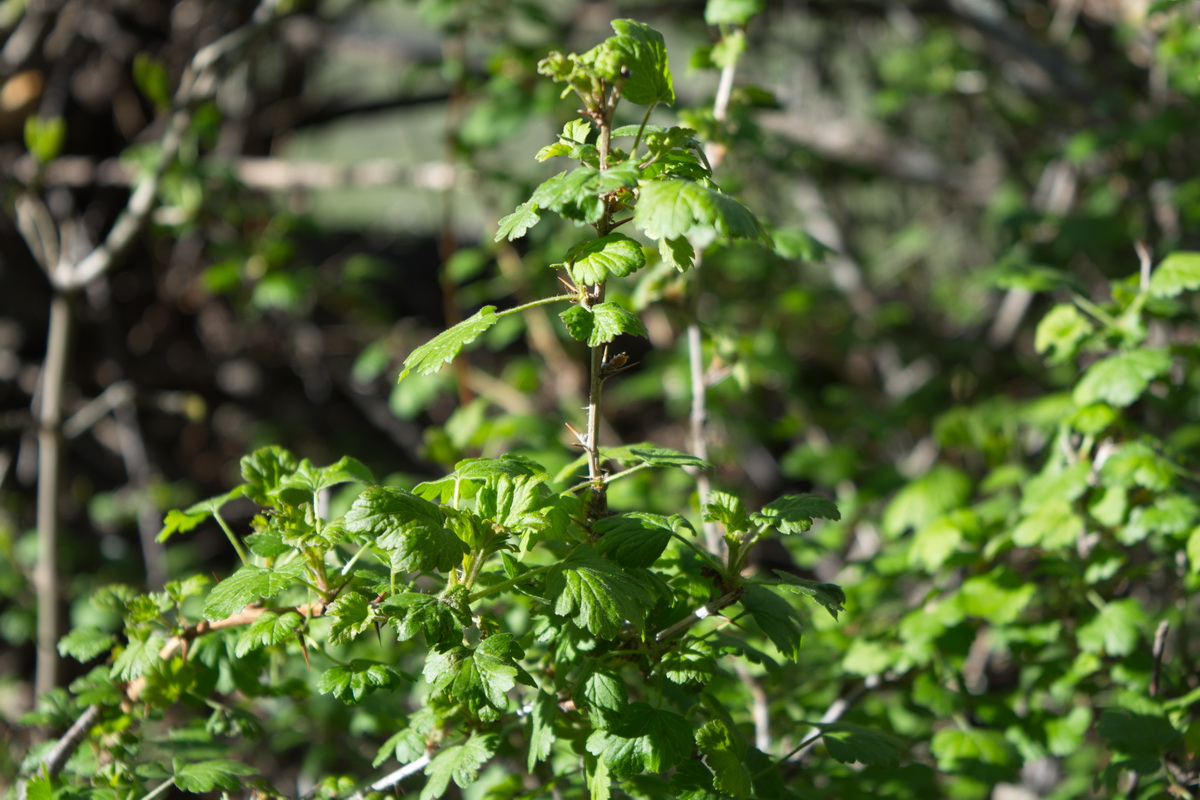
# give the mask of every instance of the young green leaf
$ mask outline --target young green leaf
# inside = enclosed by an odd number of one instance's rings
[[[316,467],[307,459],[303,459],[292,474],[281,482],[280,489],[296,489],[310,495],[330,487],[350,482],[369,484],[374,483],[374,478],[369,469],[355,458],[344,456],[333,464],[323,467]]]
[[[731,532],[742,532],[750,530],[751,524],[743,503],[740,498],[722,491],[714,491],[709,494],[704,511],[705,520],[721,523]]]
[[[463,704],[468,711],[484,721],[496,721],[507,706],[507,692],[513,688],[518,680],[525,684],[533,681],[516,661],[524,655],[511,634],[494,634],[481,642],[476,648],[458,647],[442,652],[433,652],[427,658],[423,674],[435,693],[443,693]]]
[[[431,648],[439,650],[462,643],[462,631],[469,621],[464,618],[460,619],[455,609],[439,597],[415,592],[404,592],[387,597],[382,604],[382,611],[391,616],[387,621],[396,630],[399,641],[406,641],[421,633]]]
[[[1150,278],[1149,289],[1151,296],[1163,298],[1175,297],[1185,291],[1200,289],[1200,252],[1175,252],[1169,254],[1154,271]]]
[[[462,789],[477,781],[479,769],[489,760],[499,744],[499,738],[496,734],[475,733],[463,744],[442,748],[425,769],[425,774],[430,778],[420,793],[419,800],[435,800],[444,794],[451,780]]]
[[[704,761],[713,774],[713,784],[715,789],[739,800],[749,797],[751,792],[751,775],[745,764],[746,743],[740,732],[730,728],[723,719],[715,719],[701,726],[695,733],[696,746],[704,755]]]
[[[304,620],[298,612],[290,611],[280,614],[270,611],[264,611],[260,617],[244,629],[239,637],[234,649],[235,656],[241,658],[251,651],[260,647],[276,645],[292,637],[302,624]]]
[[[244,788],[244,781],[241,776],[253,775],[257,771],[252,767],[243,763],[226,759],[216,759],[192,763],[185,763],[178,759],[173,762],[174,771],[173,782],[179,790],[186,793],[199,794],[211,792],[218,788],[228,791],[234,791]]]
[[[494,241],[506,240],[510,241],[520,238],[525,235],[527,231],[539,222],[540,217],[537,212],[538,206],[531,202],[521,203],[513,213],[504,217],[499,221]]]
[[[559,315],[565,326],[569,335],[577,341],[586,341],[590,338],[593,327],[593,315],[588,309],[580,305],[573,305]]]
[[[358,497],[344,517],[343,524],[348,531],[373,538],[376,545],[390,553],[393,568],[402,571],[448,570],[458,564],[467,551],[466,545],[445,526],[445,516],[438,506],[397,487],[375,486],[367,489]]]
[[[367,695],[379,689],[390,690],[395,688],[403,681],[413,682],[414,678],[380,662],[354,658],[349,664],[336,666],[325,671],[318,681],[317,688],[323,694],[332,694],[346,704],[357,704]]]
[[[693,747],[693,729],[691,723],[679,714],[639,702],[629,705],[620,720],[610,729],[594,731],[587,739],[586,750],[601,759],[614,776],[625,776],[637,774],[643,771],[662,772],[678,764]]]
[[[156,632],[135,629],[129,631],[128,643],[115,659],[111,669],[111,677],[127,682],[142,675],[159,662],[159,654],[165,643],[163,637]]]
[[[572,278],[577,285],[588,285],[601,283],[612,277],[624,277],[645,266],[646,261],[641,245],[621,233],[611,233],[603,237],[583,241],[573,246],[567,254],[565,263]]]
[[[745,25],[752,17],[762,12],[764,5],[764,0],[707,0],[704,16],[706,24],[711,26],[726,25]]]
[[[597,728],[607,728],[616,723],[624,712],[628,704],[628,687],[616,672],[599,661],[590,658],[584,660],[582,671],[576,681],[572,696],[577,707],[587,710]]]
[[[608,41],[622,54],[624,66],[629,73],[622,86],[622,97],[640,105],[650,106],[660,103],[672,105],[675,100],[672,77],[669,67],[665,43],[661,34],[648,26],[630,19],[618,19],[611,22],[612,28],[619,35]]]
[[[335,645],[347,644],[363,632],[370,628],[375,620],[375,614],[368,597],[357,592],[349,592],[336,599],[326,610],[326,616],[333,618],[334,622],[329,635],[330,642]]]
[[[843,590],[835,584],[803,579],[775,569],[775,573],[782,582],[778,587],[785,591],[810,597],[825,608],[831,615],[836,620],[840,611],[844,610],[846,596]]]
[[[61,655],[71,657],[82,663],[86,663],[102,653],[111,649],[116,640],[113,635],[89,626],[82,626],[74,629],[60,639],[57,646],[58,651]]]
[[[271,445],[259,449],[241,459],[240,463],[241,475],[248,485],[244,493],[262,505],[271,505],[272,496],[276,493],[286,478],[290,477],[299,465],[294,455],[282,447]]]
[[[577,625],[602,638],[610,639],[615,636],[624,622],[629,621],[637,628],[641,627],[651,599],[645,587],[614,563],[597,555],[591,548],[581,547],[558,565],[546,582],[545,595],[554,602],[553,611],[558,616],[571,617]]]
[[[402,380],[413,371],[420,375],[430,375],[439,371],[443,365],[453,360],[462,350],[499,321],[494,306],[485,306],[471,317],[444,331],[425,344],[415,349],[404,361],[404,368],[397,380]]]
[[[1073,398],[1077,405],[1085,406],[1095,402],[1105,402],[1118,407],[1128,406],[1141,396],[1152,381],[1166,373],[1172,363],[1169,351],[1158,349],[1138,349],[1114,355],[1093,364],[1075,387]]]
[[[206,619],[213,620],[226,619],[244,608],[247,604],[276,595],[298,582],[308,572],[304,562],[296,561],[277,568],[266,568],[253,565],[245,565],[215,586],[210,594],[203,612]]]
[[[731,197],[695,182],[678,179],[667,179],[643,183],[633,219],[634,225],[652,239],[687,237],[697,246],[704,247],[718,237],[734,239],[739,238],[770,243],[770,236],[753,214]]]
[[[763,507],[760,512],[756,512],[749,517],[755,525],[775,527],[782,534],[793,534],[808,531],[811,527],[814,519],[840,520],[840,514],[835,504],[820,495],[812,494],[782,496]]]
[[[685,237],[675,237],[671,238],[663,237],[658,240],[659,253],[662,261],[670,265],[680,272],[685,272],[693,266],[695,258],[695,253],[692,245]]]
[[[626,334],[644,337],[648,337],[647,330],[639,317],[613,302],[603,302],[592,306],[592,327],[587,340],[589,346],[593,347],[610,342],[619,335]]]

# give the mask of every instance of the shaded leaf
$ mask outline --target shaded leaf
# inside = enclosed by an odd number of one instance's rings
[[[635,512],[606,517],[596,521],[592,528],[599,537],[595,548],[601,553],[624,567],[650,567],[661,555],[670,540],[673,528],[670,520],[658,515]]]
[[[357,704],[367,695],[379,689],[394,689],[403,681],[412,681],[412,677],[400,672],[381,662],[354,658],[349,664],[336,666],[325,671],[318,681],[317,688],[322,694],[332,694],[344,703]]]
[[[789,534],[805,532],[811,528],[814,519],[840,520],[840,514],[835,504],[822,496],[814,494],[801,494],[781,497],[765,506],[758,512],[751,514],[750,519],[755,525],[775,527],[780,533]]]
[[[791,593],[804,595],[811,598],[824,607],[836,621],[839,611],[843,611],[847,596],[839,585],[800,578],[785,572],[774,570],[775,575],[782,581],[778,588]]]
[[[554,724],[558,709],[558,702],[556,696],[540,689],[534,698],[529,716],[531,729],[529,737],[527,768],[532,773],[537,763],[549,757],[555,739]]]
[[[556,615],[572,618],[577,625],[602,638],[613,638],[626,620],[640,629],[651,600],[646,588],[613,562],[599,557],[590,547],[580,547],[552,571],[546,583],[545,593],[554,603],[553,610]]]
[[[234,649],[234,653],[239,659],[249,652],[260,647],[276,645],[290,638],[303,623],[303,619],[299,613],[291,611],[280,614],[266,610],[257,620],[243,630]]]
[[[756,585],[747,585],[739,602],[747,610],[763,631],[785,657],[795,660],[799,655],[803,626],[802,620],[791,604],[764,586]]]
[[[173,780],[176,787],[183,792],[198,794],[212,791],[218,788],[230,791],[242,789],[244,785],[243,776],[256,774],[256,770],[247,764],[226,759],[217,759],[192,763],[183,763],[177,759],[174,763],[174,773]]]
[[[634,775],[643,771],[662,772],[679,763],[692,748],[693,740],[692,726],[685,717],[664,709],[656,709],[645,703],[630,704],[617,722],[611,729],[594,731],[588,738],[586,744],[587,751],[598,757],[614,776]]]
[[[822,739],[831,756],[840,763],[852,763],[856,762],[890,769],[899,766],[901,760],[907,753],[907,747],[901,739],[893,735],[851,723],[838,722],[834,723],[814,723],[822,732]]]
[[[687,237],[697,246],[704,247],[718,237],[733,239],[741,238],[770,243],[770,236],[754,215],[732,197],[694,182],[680,179],[666,179],[646,183],[640,187],[640,194],[634,215],[634,225],[652,239]]]

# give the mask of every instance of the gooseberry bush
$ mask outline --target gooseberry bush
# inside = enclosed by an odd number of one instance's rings
[[[896,738],[848,723],[816,721],[790,752],[755,746],[748,738],[749,704],[739,667],[769,668],[800,656],[805,618],[811,609],[837,618],[846,599],[841,587],[781,572],[747,573],[749,549],[764,537],[804,535],[817,520],[838,520],[837,506],[819,494],[789,494],[755,509],[733,494],[714,490],[673,514],[609,506],[610,485],[645,470],[707,470],[704,459],[651,443],[608,447],[601,441],[600,410],[605,384],[630,366],[617,337],[647,335],[640,316],[606,295],[607,286],[656,262],[686,273],[700,249],[720,238],[770,244],[770,235],[748,209],[718,188],[694,130],[648,124],[652,109],[675,101],[662,35],[637,21],[616,20],[615,35],[584,54],[550,54],[538,69],[581,103],[581,113],[536,158],[570,163],[500,222],[496,238],[513,240],[551,213],[591,231],[555,263],[565,292],[504,310],[490,304],[410,353],[399,377],[437,372],[502,318],[556,303],[567,335],[582,343],[589,371],[582,420],[563,420],[580,458],[556,475],[520,454],[461,460],[448,475],[407,488],[380,482],[352,456],[319,467],[279,446],[266,446],[241,459],[242,483],[225,494],[168,514],[160,538],[169,541],[202,525],[220,525],[241,564],[228,576],[194,575],[146,595],[121,585],[100,590],[92,603],[123,615],[120,635],[80,626],[61,641],[60,652],[99,666],[45,702],[47,721],[67,715],[88,721],[70,747],[87,737],[60,775],[44,768],[27,783],[28,796],[151,797],[172,790],[197,793],[250,787],[259,795],[293,794],[256,776],[255,738],[273,737],[268,750],[304,764],[310,720],[325,719],[347,752],[371,758],[380,775],[330,774],[309,790],[323,796],[360,796],[405,782],[427,800],[475,783],[486,796],[764,798],[789,796],[780,764],[821,737],[836,761],[895,765],[903,747]],[[259,509],[244,531],[229,525],[227,506],[234,502]],[[371,707],[371,723],[350,729],[344,706]],[[703,521],[721,534],[715,553],[696,530]],[[627,103],[646,109],[630,124],[617,124]]]

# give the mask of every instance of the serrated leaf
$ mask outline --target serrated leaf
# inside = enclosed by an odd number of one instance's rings
[[[47,774],[40,772],[31,776],[24,785],[24,796],[25,800],[54,800],[55,794],[55,789],[53,781]]]
[[[624,277],[645,266],[645,256],[640,244],[621,233],[611,233],[606,236],[581,242],[572,247],[564,260],[568,271],[577,285],[589,285],[601,283],[612,277]]]
[[[647,568],[656,562],[670,540],[673,530],[670,520],[658,515],[635,512],[601,518],[594,523],[593,530],[600,537],[596,543],[596,550],[624,567]]]
[[[176,533],[187,533],[195,528],[211,516],[210,512],[191,514],[173,508],[165,515],[163,526],[155,539],[159,542],[163,542]]]
[[[57,646],[58,651],[61,655],[70,657],[82,663],[86,663],[102,653],[111,649],[116,640],[115,636],[90,626],[82,626],[74,629],[60,639]]]
[[[403,571],[446,571],[460,563],[467,550],[465,543],[446,527],[445,515],[437,505],[397,487],[373,486],[364,491],[354,502],[342,521],[347,531],[373,538],[377,546],[389,552],[393,569]]]
[[[460,645],[462,638],[462,629],[467,620],[458,618],[454,609],[446,602],[435,596],[412,592],[405,592],[389,596],[382,604],[382,610],[390,615],[389,624],[396,630],[399,641],[406,641],[421,633],[431,648],[444,649],[444,645]]]
[[[658,240],[660,256],[663,262],[670,265],[680,272],[686,272],[694,265],[695,253],[693,246],[686,238],[680,237],[668,238],[664,237]]]
[[[714,677],[716,673],[715,651],[705,641],[689,637],[675,645],[663,658],[659,666],[661,671],[672,682],[683,685],[700,686],[707,685]]]
[[[907,747],[901,739],[893,735],[851,723],[838,722],[834,723],[814,723],[822,732],[822,739],[831,757],[842,763],[859,763],[891,769],[899,766],[901,759],[907,755]]]
[[[664,709],[656,709],[645,703],[638,702],[628,706],[618,722],[611,729],[594,731],[588,738],[586,744],[587,751],[598,757],[614,776],[627,776],[644,772],[662,772],[679,763],[691,750],[693,742],[692,726],[685,717]]]
[[[819,495],[813,494],[801,494],[781,497],[765,506],[758,512],[751,515],[750,519],[756,525],[773,527],[783,534],[793,534],[808,531],[811,527],[814,519],[840,520],[840,513],[833,502]]]
[[[280,490],[294,489],[309,493],[314,493],[343,483],[354,482],[369,484],[374,483],[374,478],[369,469],[355,458],[344,456],[333,464],[323,467],[316,467],[307,459],[303,459],[292,474],[280,483]]]
[[[142,675],[159,662],[159,655],[165,642],[162,636],[155,632],[130,630],[128,643],[117,656],[111,668],[112,677],[127,682]]]
[[[281,486],[284,480],[290,476],[298,466],[298,462],[292,453],[281,447],[273,445],[259,449],[241,459],[240,464],[241,475],[248,485],[246,494],[262,505],[270,505],[270,498]]]
[[[550,492],[543,484],[548,476],[541,474],[512,476],[504,475],[489,479],[479,490],[476,501],[476,512],[478,516],[512,532],[543,529],[547,524],[545,514],[549,506]]]
[[[275,558],[293,549],[291,545],[284,542],[281,534],[270,530],[248,535],[245,539],[245,543],[254,554],[264,558]]]
[[[517,682],[530,683],[531,679],[515,660],[524,655],[511,634],[492,634],[475,648],[456,647],[444,652],[434,652],[427,657],[424,673],[425,678],[435,692],[444,693],[461,703],[473,714],[485,721],[495,721],[507,706],[507,693]]]
[[[600,196],[599,187],[600,171],[594,167],[582,166],[568,172],[560,173],[542,183],[532,194],[528,204],[541,209],[550,209],[569,219],[591,222],[597,222],[603,215],[606,205]]]
[[[640,318],[636,315],[613,302],[602,302],[591,307],[592,317],[592,325],[586,342],[591,347],[610,342],[619,335],[626,334],[648,338],[648,333]]]
[[[811,598],[824,607],[831,615],[836,620],[840,611],[844,610],[846,599],[845,593],[840,586],[834,584],[799,578],[789,573],[774,570],[775,575],[782,581],[778,588],[791,593],[803,595]]]
[[[419,795],[419,800],[434,800],[444,794],[451,780],[462,789],[477,781],[479,769],[489,760],[499,744],[499,737],[495,734],[474,733],[465,743],[441,749],[424,770],[429,779]]]
[[[565,326],[569,335],[577,341],[587,341],[591,336],[593,325],[593,316],[587,308],[579,305],[573,305],[559,315]]]
[[[540,216],[537,212],[537,205],[526,201],[517,207],[515,211],[499,220],[497,230],[493,241],[507,240],[512,241],[525,235],[527,231],[540,221]]]
[[[1139,349],[1113,355],[1094,364],[1089,368],[1073,391],[1073,399],[1077,406],[1085,406],[1097,402],[1105,402],[1117,407],[1125,407],[1136,401],[1145,391],[1151,382],[1162,375],[1170,368],[1171,360],[1169,351],[1157,349]]]
[[[704,511],[704,516],[707,521],[719,522],[725,526],[729,532],[742,532],[750,530],[750,519],[740,498],[722,491],[714,491],[709,493]]]
[[[675,100],[672,77],[669,66],[665,42],[661,34],[648,26],[630,19],[616,19],[610,24],[618,36],[608,41],[623,55],[623,64],[629,73],[622,86],[622,97],[634,103],[648,106],[660,103],[672,105]]]
[[[616,672],[593,659],[586,659],[583,670],[576,682],[572,695],[574,701],[577,706],[588,711],[598,728],[611,727],[628,706],[628,687]]]
[[[479,480],[504,476],[512,477],[525,476],[548,476],[546,469],[536,462],[524,456],[513,454],[506,454],[497,458],[472,458],[459,461],[455,466],[454,475],[462,479]]]
[[[540,689],[534,698],[530,715],[530,728],[527,764],[528,770],[532,773],[537,763],[544,760],[550,756],[555,739],[554,724],[558,709],[558,702],[556,696]]]
[[[648,182],[642,185],[633,219],[634,225],[652,239],[686,237],[699,247],[705,247],[716,238],[745,239],[770,243],[770,236],[751,212],[731,197],[695,182],[679,179],[668,179]]]
[[[330,642],[335,645],[346,644],[371,627],[375,619],[375,614],[368,597],[357,592],[349,592],[336,599],[326,610],[326,616],[333,618],[334,622],[329,635]]]
[[[238,790],[244,788],[244,782],[241,776],[252,775],[257,772],[254,768],[241,762],[225,759],[217,759],[192,763],[182,763],[177,759],[174,764],[173,782],[180,791],[195,794],[208,793],[218,788],[230,791]]]
[[[763,631],[785,657],[794,660],[799,656],[803,627],[803,622],[791,604],[764,586],[756,585],[747,585],[739,602],[747,610]]]
[[[234,649],[235,656],[241,658],[254,649],[278,644],[293,636],[304,620],[298,612],[290,611],[280,614],[266,610],[257,620],[243,630]]]
[[[389,690],[395,688],[402,682],[412,678],[380,662],[362,659],[354,659],[348,664],[336,666],[325,671],[318,681],[317,688],[323,694],[332,694],[345,704],[357,704],[368,694],[381,689]]]
[[[1175,297],[1185,291],[1191,291],[1200,288],[1200,252],[1175,252],[1170,254],[1160,263],[1151,276],[1149,284],[1149,292],[1151,296],[1163,298]]]
[[[649,443],[642,442],[604,451],[605,457],[628,463],[642,463],[654,467],[669,467],[676,468],[691,467],[699,469],[710,469],[713,465],[699,457]]]
[[[414,370],[418,375],[432,375],[439,371],[443,365],[457,357],[464,347],[470,344],[499,321],[494,306],[485,306],[471,317],[444,331],[425,344],[415,349],[404,361],[404,368],[397,380],[402,380]]]
[[[704,755],[704,761],[713,774],[713,785],[715,789],[739,800],[749,797],[751,792],[751,775],[745,763],[746,745],[743,737],[736,731],[730,729],[724,720],[717,719],[704,724],[695,733],[696,746]]]
[[[265,568],[252,565],[245,565],[215,586],[210,594],[203,612],[206,619],[215,620],[226,619],[244,608],[249,603],[272,597],[295,584],[308,571],[303,561],[299,561],[275,568]]]
[[[545,595],[554,602],[553,610],[556,615],[572,618],[577,625],[602,638],[611,639],[616,635],[625,621],[631,622],[636,629],[641,627],[651,599],[645,587],[616,564],[600,557],[590,547],[580,547],[552,571],[546,583]]]
[[[540,163],[555,157],[563,157],[570,156],[573,150],[571,146],[561,142],[557,142],[545,146],[540,149],[534,157]],[[499,231],[495,240],[500,241],[501,235]],[[508,217],[506,217],[499,223],[503,226]]]

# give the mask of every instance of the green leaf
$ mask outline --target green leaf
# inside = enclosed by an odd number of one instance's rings
[[[1179,739],[1179,733],[1161,713],[1136,712],[1122,707],[1103,710],[1098,721],[1097,732],[1114,750],[1131,755],[1160,757],[1172,748]]]
[[[925,475],[911,482],[897,493],[884,511],[882,522],[883,533],[890,538],[897,537],[910,527],[917,530],[933,522],[947,513],[965,505],[969,499],[971,488],[970,480],[963,472],[945,465],[936,465]]]
[[[275,558],[293,550],[292,546],[284,542],[281,534],[271,531],[265,531],[261,533],[250,534],[245,538],[245,542],[253,554],[265,558]]]
[[[485,520],[490,520],[500,527],[511,532],[522,532],[544,528],[547,524],[545,516],[550,504],[550,491],[543,485],[548,475],[534,475],[500,476],[488,480],[478,493],[477,498],[476,513]]]
[[[908,556],[909,566],[921,566],[927,573],[933,573],[940,569],[955,552],[969,533],[978,530],[979,524],[975,514],[969,510],[963,509],[946,515],[920,528],[913,537]]]
[[[580,305],[573,305],[559,315],[565,326],[569,335],[577,341],[587,341],[591,335],[593,324],[593,317],[588,309]]]
[[[672,648],[663,658],[659,666],[663,674],[674,683],[693,687],[707,685],[714,677],[716,673],[715,651],[709,644],[702,640],[691,637],[687,637]]]
[[[546,582],[545,595],[553,601],[553,610],[556,615],[573,618],[576,624],[601,638],[609,639],[614,638],[625,621],[631,622],[636,629],[641,627],[651,599],[645,587],[613,562],[599,557],[590,547],[579,548],[553,570]]]
[[[1070,502],[1064,499],[1055,499],[1045,503],[1018,524],[1012,533],[1013,542],[1022,547],[1039,547],[1047,551],[1057,551],[1072,547],[1086,528],[1083,518],[1075,512]]]
[[[750,519],[755,525],[775,527],[780,533],[787,534],[801,533],[810,530],[814,519],[840,520],[840,514],[835,504],[820,495],[812,494],[801,494],[781,497],[765,506],[758,512],[751,514]]]
[[[159,655],[165,643],[163,637],[155,632],[134,629],[129,631],[128,643],[115,659],[111,671],[112,677],[127,682],[142,675],[159,662]]]
[[[240,464],[241,475],[248,485],[246,494],[262,505],[271,505],[270,499],[279,489],[286,478],[290,477],[299,465],[294,456],[284,448],[274,445],[270,445],[259,449],[241,459]]]
[[[323,694],[332,694],[344,703],[352,705],[358,703],[367,695],[379,689],[390,690],[396,688],[401,682],[412,678],[380,662],[355,658],[349,664],[336,666],[325,671],[318,681],[317,690]]]
[[[486,733],[474,733],[465,743],[441,749],[424,770],[429,779],[420,794],[419,800],[435,800],[444,794],[451,780],[462,789],[477,781],[479,769],[489,760],[499,744],[500,740],[496,734]]]
[[[214,587],[208,598],[203,614],[208,621],[225,619],[240,611],[249,603],[272,597],[297,583],[308,572],[304,562],[298,561],[276,568],[265,568],[246,564]]]
[[[413,572],[437,570],[446,571],[456,566],[467,552],[467,546],[446,526],[444,514],[438,506],[398,487],[374,486],[364,491],[354,502],[344,518],[343,524],[348,531],[373,538],[377,546],[389,552],[392,566],[396,570]]]
[[[552,210],[569,219],[594,223],[604,215],[605,203],[599,194],[601,175],[598,169],[588,166],[581,166],[569,172],[559,173],[541,184],[530,197],[529,204],[538,208]]]
[[[612,28],[619,35],[609,42],[623,55],[623,64],[629,72],[622,86],[622,97],[634,103],[649,106],[661,103],[672,105],[675,100],[672,77],[669,67],[665,42],[661,34],[648,26],[630,19],[619,19],[611,21]]]
[[[226,759],[217,759],[191,763],[183,763],[177,758],[174,762],[174,771],[173,782],[180,791],[188,793],[199,794],[210,792],[218,788],[228,791],[242,790],[245,783],[241,776],[256,774],[255,768],[243,763]]]
[[[985,574],[972,576],[964,581],[953,601],[963,614],[985,620],[995,626],[1004,626],[1015,622],[1036,594],[1037,588],[1033,583],[1023,581],[1018,575],[1004,567],[998,567]]]
[[[423,674],[435,692],[444,693],[464,704],[470,712],[485,721],[497,720],[507,705],[507,693],[517,682],[530,683],[531,679],[515,660],[523,657],[524,653],[511,634],[492,634],[475,648],[456,647],[441,653],[432,653],[427,658]]]
[[[550,756],[555,739],[554,725],[558,710],[558,701],[556,696],[540,689],[534,698],[530,715],[530,728],[527,764],[529,772],[533,772],[537,763],[546,759]]]
[[[691,750],[693,742],[692,726],[685,717],[664,709],[657,709],[645,703],[638,702],[628,706],[618,723],[608,730],[596,730],[587,738],[586,750],[599,758],[615,777],[633,775],[644,771],[662,772],[678,764]]]
[[[628,704],[628,687],[616,672],[595,659],[585,659],[583,670],[576,682],[572,697],[577,706],[588,711],[598,728],[612,727],[624,712]]]
[[[614,302],[602,302],[591,307],[593,320],[587,343],[591,347],[610,342],[619,335],[626,334],[644,337],[648,337],[647,330],[639,317]]]
[[[645,266],[646,260],[641,245],[621,233],[611,233],[606,236],[581,242],[572,247],[568,253],[565,262],[569,273],[577,285],[588,285],[601,283],[612,277],[624,277]]]
[[[802,620],[792,605],[772,591],[761,585],[747,585],[739,602],[747,610],[763,631],[785,657],[794,660],[799,657],[803,626]]]
[[[485,306],[471,317],[444,331],[425,344],[413,350],[405,360],[403,369],[398,380],[402,380],[414,370],[418,375],[431,375],[439,371],[443,365],[453,360],[462,350],[499,321],[494,306]]]
[[[54,781],[45,773],[40,772],[31,776],[25,784],[25,800],[54,800],[55,794]]]
[[[334,622],[329,634],[330,643],[336,645],[346,644],[371,627],[376,617],[369,598],[365,595],[357,592],[349,592],[336,599],[326,610],[326,616],[333,618]]]
[[[639,568],[648,568],[656,562],[666,547],[674,530],[670,520],[658,515],[636,512],[602,518],[594,523],[593,530],[600,537],[596,543],[596,550],[624,567]]]
[[[298,612],[290,611],[281,614],[271,611],[264,611],[258,619],[243,630],[234,649],[235,656],[241,658],[254,649],[266,646],[273,646],[282,642],[293,636],[303,623],[303,618]]]
[[[966,730],[948,728],[936,732],[932,737],[931,749],[940,770],[951,773],[961,772],[972,775],[1002,775],[1017,765],[1019,760],[1017,754],[1001,733],[996,731],[971,728]]]
[[[677,178],[648,182],[641,186],[640,193],[633,219],[634,225],[652,239],[687,237],[698,247],[705,247],[717,237],[733,239],[748,239],[770,244],[769,235],[752,213],[732,197],[694,182]]]
[[[729,532],[742,532],[749,531],[751,527],[750,519],[740,498],[722,491],[711,491],[708,496],[704,511],[705,520],[723,524]]]
[[[855,724],[843,722],[813,724],[822,731],[822,739],[831,757],[842,763],[859,763],[891,769],[899,766],[901,760],[907,753],[907,747],[903,741],[896,736]]]
[[[112,648],[116,640],[115,636],[90,626],[82,626],[74,629],[60,639],[57,646],[58,651],[61,655],[72,657],[83,664]]]
[[[693,266],[695,258],[695,252],[693,246],[687,239],[682,237],[668,238],[664,237],[658,240],[660,256],[663,262],[670,265],[680,272],[685,272]]]
[[[396,630],[399,641],[406,641],[421,633],[430,647],[443,650],[445,645],[461,644],[462,630],[468,621],[459,618],[454,608],[438,597],[414,592],[403,592],[388,597],[382,604],[382,610],[390,615],[389,624]]]
[[[604,457],[627,463],[642,463],[652,467],[665,467],[678,468],[691,467],[699,469],[711,469],[713,465],[698,457],[649,443],[644,442],[603,450]]]
[[[1149,292],[1152,297],[1167,298],[1175,297],[1185,291],[1192,291],[1200,288],[1200,252],[1175,252],[1168,255],[1153,272],[1149,284]]]
[[[26,147],[35,160],[42,164],[48,163],[58,156],[65,141],[66,131],[65,120],[60,116],[45,118],[32,115],[25,118],[24,137]]]
[[[506,240],[511,241],[524,236],[528,230],[538,223],[540,219],[537,209],[537,205],[530,202],[520,204],[513,213],[504,217],[499,221],[497,231],[494,237],[494,241]]]
[[[374,478],[371,472],[358,460],[348,456],[344,456],[333,464],[321,468],[316,467],[307,459],[303,459],[292,474],[280,483],[280,490],[295,489],[310,494],[344,483],[353,482],[368,484],[374,483]]]
[[[730,729],[725,720],[717,719],[704,724],[695,732],[695,742],[697,747],[705,756],[704,761],[713,774],[713,785],[715,789],[740,800],[749,797],[751,792],[751,775],[745,764],[746,742],[739,732]]]
[[[1137,599],[1127,598],[1106,603],[1092,618],[1079,626],[1076,635],[1079,646],[1084,652],[1103,653],[1115,657],[1123,657],[1131,654],[1137,646],[1142,628],[1149,626],[1149,619]]]
[[[1080,345],[1093,332],[1094,327],[1088,318],[1073,304],[1061,304],[1056,306],[1042,318],[1037,327],[1035,338],[1035,348],[1038,353],[1048,353],[1050,363],[1063,363],[1074,357]]]
[[[1145,391],[1151,382],[1162,375],[1170,368],[1171,358],[1168,351],[1157,349],[1138,349],[1113,355],[1094,364],[1089,368],[1075,388],[1072,397],[1077,406],[1084,406],[1101,401],[1117,407],[1125,407],[1136,401]]]
[[[763,0],[708,0],[705,7],[705,21],[707,25],[716,26],[724,24],[739,25],[744,25],[753,17],[762,12],[764,5]]]
[[[1134,510],[1130,516],[1127,524],[1119,527],[1116,534],[1118,541],[1126,545],[1133,545],[1154,534],[1161,536],[1170,536],[1185,533],[1196,525],[1200,510],[1195,501],[1185,495],[1170,494],[1156,498],[1151,506],[1140,506]],[[1119,497],[1124,499],[1125,493],[1120,492]]]
[[[831,615],[836,620],[840,611],[844,610],[846,595],[840,586],[834,584],[799,578],[789,573],[774,570],[775,574],[782,582],[778,588],[785,591],[810,597],[825,608]]]
[[[170,106],[172,100],[168,73],[164,63],[147,52],[143,51],[136,54],[134,58],[132,67],[134,82],[143,95],[151,102],[158,111],[166,111]]]
[[[1130,488],[1137,486],[1156,492],[1164,491],[1173,486],[1177,478],[1177,469],[1172,462],[1160,455],[1148,441],[1131,441],[1122,445],[1119,450],[1105,461],[1100,471],[1102,483],[1107,487]]]
[[[195,528],[211,516],[210,513],[189,514],[183,511],[172,509],[165,516],[163,526],[156,538],[157,542],[163,542],[176,533],[187,533]]]

